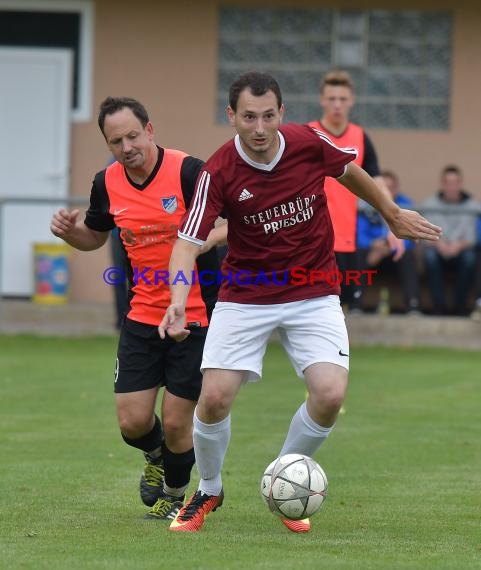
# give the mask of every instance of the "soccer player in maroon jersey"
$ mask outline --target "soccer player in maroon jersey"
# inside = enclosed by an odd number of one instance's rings
[[[146,514],[147,518],[172,519],[182,504],[195,459],[192,438],[192,415],[200,390],[201,382],[200,363],[210,314],[216,299],[218,285],[204,286],[198,280],[189,295],[186,311],[191,341],[183,347],[171,339],[159,338],[158,324],[170,301],[168,282],[168,264],[180,221],[194,193],[196,177],[204,162],[180,151],[158,147],[154,140],[153,126],[143,105],[134,99],[107,97],[100,106],[98,122],[110,150],[116,161],[95,176],[85,220],[78,220],[79,211],[60,210],[52,218],[50,231],[77,249],[87,251],[102,247],[114,227],[118,227],[129,265],[129,306],[121,327],[117,356],[114,387],[118,420],[122,437],[127,444],[144,452],[146,462],[140,483],[141,500],[152,509]],[[208,250],[225,236],[225,228],[220,227],[212,232],[196,263],[196,267],[205,270],[216,271],[218,267],[216,249]],[[163,385],[161,422],[155,411],[157,395]]]
[[[331,176],[378,210],[399,238],[438,240],[441,230],[416,212],[401,209],[383,192],[363,169],[352,163],[357,151],[336,147],[325,134],[306,125],[281,125],[284,108],[278,84],[271,76],[252,71],[238,78],[230,87],[228,117],[238,133],[206,162],[198,178],[195,195],[181,225],[170,263],[170,274],[188,274],[219,213],[225,211],[228,221],[228,251],[222,267],[223,278],[207,337],[202,361],[203,385],[194,416],[194,445],[200,478],[198,489],[169,525],[172,531],[196,532],[203,526],[205,515],[219,507],[224,499],[221,471],[230,436],[230,409],[243,382],[259,379],[262,373],[262,361],[271,332],[276,329],[297,373],[305,382],[309,396],[293,417],[280,454],[297,453],[312,456],[330,433],[345,396],[348,380],[349,350],[347,333],[339,300],[339,284],[326,276],[335,274],[334,237],[323,188],[325,176]],[[179,281],[171,286],[171,304],[159,326],[161,338],[167,335],[180,341],[190,335],[185,326],[185,305],[190,285]],[[308,532],[310,520],[296,521],[280,519],[292,532]]]

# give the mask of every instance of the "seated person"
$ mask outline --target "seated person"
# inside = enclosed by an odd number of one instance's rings
[[[480,210],[480,206],[463,188],[463,180],[461,171],[458,166],[451,165],[444,168],[441,173],[441,187],[438,192],[423,202],[419,207],[419,211],[428,216],[431,222],[442,227],[443,232],[439,241],[423,243],[423,256],[432,302],[434,314],[447,315],[450,308],[455,315],[467,315],[467,302],[472,286],[475,267],[475,250],[477,226],[477,220]],[[454,296],[452,307],[448,306],[446,295],[446,277],[448,273],[454,273]]]
[[[369,205],[360,199],[358,207],[357,230],[357,245],[362,267],[391,273],[396,272],[399,277],[403,293],[406,311],[410,314],[420,314],[419,287],[419,282],[414,251],[414,243],[405,239],[405,251],[401,258],[396,261],[392,260],[395,253],[391,248],[387,239],[388,229],[380,215]],[[397,175],[390,171],[385,171],[381,173],[385,184],[391,193],[394,201],[403,208],[408,208],[413,205],[412,200],[399,192]]]
[[[475,304],[471,316],[476,320],[481,321],[481,215],[477,222],[477,234],[476,255],[475,296]]]

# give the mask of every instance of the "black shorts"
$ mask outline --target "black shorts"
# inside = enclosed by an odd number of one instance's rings
[[[163,341],[159,335],[157,326],[140,323],[126,318],[121,330],[118,347],[114,386],[115,393],[126,393],[164,386],[173,395],[197,402],[200,393],[202,378],[200,368],[205,340],[207,332],[207,327],[192,327],[190,335],[183,342],[177,342],[167,336]]]

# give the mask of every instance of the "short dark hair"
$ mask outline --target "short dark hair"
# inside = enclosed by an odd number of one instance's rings
[[[229,105],[234,112],[236,112],[238,100],[241,92],[248,88],[254,96],[262,96],[271,90],[275,95],[277,100],[278,108],[280,108],[282,104],[282,95],[277,82],[270,74],[252,71],[242,75],[235,80],[230,87],[229,94]]]
[[[443,177],[448,174],[454,174],[460,176],[458,177],[462,177],[462,172],[460,168],[457,166],[452,164],[444,167],[442,171],[442,175]]]
[[[392,179],[395,183],[398,183],[398,178],[397,174],[393,171],[389,170],[384,170],[382,171],[381,172],[381,176],[383,177]]]
[[[101,131],[105,137],[104,128],[105,119],[107,115],[111,115],[125,108],[129,108],[139,120],[144,128],[150,120],[146,109],[140,102],[132,98],[124,97],[112,97],[108,96],[100,105],[98,120],[98,124]]]
[[[345,87],[349,89],[354,93],[354,85],[352,79],[350,75],[347,71],[341,70],[331,70],[325,74],[321,81],[320,88],[320,93],[322,94],[326,86],[341,87]]]

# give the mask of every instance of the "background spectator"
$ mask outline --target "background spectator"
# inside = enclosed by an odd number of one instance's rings
[[[406,311],[410,314],[420,314],[419,282],[414,251],[414,243],[408,240],[404,242],[405,251],[403,256],[395,261],[393,258],[395,254],[387,240],[388,228],[379,214],[368,204],[360,199],[358,208],[357,227],[357,245],[362,266],[362,269],[373,268],[388,274],[397,273],[402,289]],[[390,171],[383,171],[381,174],[385,184],[397,204],[404,208],[411,208],[414,204],[409,197],[399,192],[399,184],[397,175]],[[362,283],[362,293],[366,284]]]
[[[442,315],[447,314],[449,309],[446,297],[446,277],[450,272],[454,277],[454,295],[452,307],[452,312],[457,315],[467,315],[467,300],[472,286],[475,264],[475,250],[477,227],[477,216],[481,208],[462,187],[463,180],[460,168],[452,164],[443,169],[441,175],[441,189],[419,206],[419,210],[434,223],[442,227],[443,233],[440,239],[436,242],[424,242],[423,247],[423,256],[432,302],[434,314]]]
[[[481,216],[479,216],[477,222],[477,234],[476,257],[476,265],[475,288],[475,303],[473,311],[471,315],[475,320],[481,321]]]

